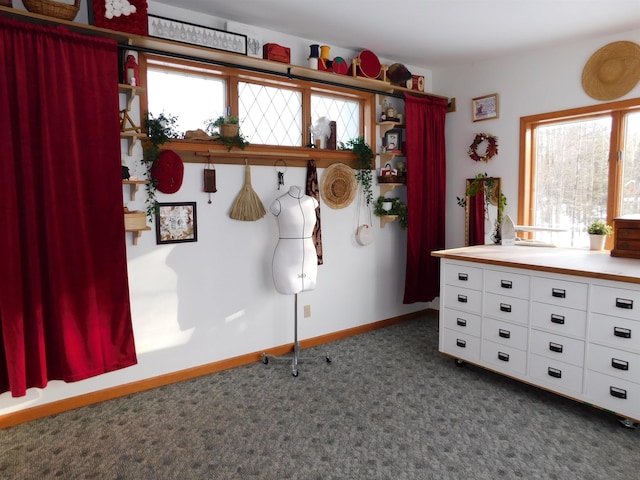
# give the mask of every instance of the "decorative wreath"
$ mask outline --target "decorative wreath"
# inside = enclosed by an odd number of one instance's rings
[[[475,136],[474,142],[470,145],[468,153],[471,159],[475,161],[481,161],[488,162],[493,157],[498,154],[498,150],[497,137],[486,133],[480,133]],[[483,155],[479,154],[477,150],[480,144],[487,141],[487,146]]]

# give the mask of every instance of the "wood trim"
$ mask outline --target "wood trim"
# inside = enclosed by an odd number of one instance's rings
[[[283,355],[293,351],[293,343],[271,348],[263,351],[250,353],[187,369],[162,375],[155,377],[117,386],[30,408],[0,416],[0,429],[97,403],[187,380],[252,363],[261,361],[262,353],[277,355]],[[397,316],[387,319],[339,331],[300,341],[301,348],[309,348],[369,332],[396,324],[421,316],[434,309],[423,310]]]

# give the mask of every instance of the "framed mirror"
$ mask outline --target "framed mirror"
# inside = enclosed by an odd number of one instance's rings
[[[500,242],[500,223],[502,218],[503,208],[506,202],[501,190],[501,179],[497,177],[487,177],[479,175],[475,178],[466,180],[465,201],[465,246],[491,244]]]

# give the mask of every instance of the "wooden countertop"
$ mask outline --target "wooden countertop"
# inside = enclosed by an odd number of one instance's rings
[[[485,245],[433,251],[431,255],[442,258],[541,271],[560,274],[575,275],[617,281],[640,284],[640,259],[612,257],[609,251],[592,251],[584,249],[520,246]]]

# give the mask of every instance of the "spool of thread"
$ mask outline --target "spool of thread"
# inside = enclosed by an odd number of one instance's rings
[[[320,58],[327,59],[331,58],[330,57],[330,47],[325,45],[324,45],[320,47],[321,52],[320,54]]]
[[[320,46],[317,44],[313,44],[311,45],[310,46],[310,53],[309,58],[317,58],[320,56],[319,51]]]
[[[309,68],[314,69],[318,69],[318,58],[316,57],[309,57],[308,62],[309,60]]]

